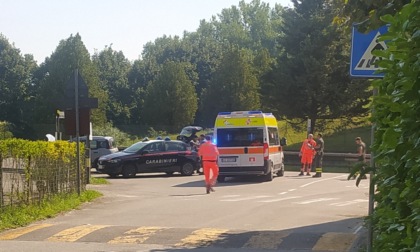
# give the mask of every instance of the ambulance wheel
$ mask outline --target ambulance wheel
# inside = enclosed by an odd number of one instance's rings
[[[274,177],[273,170],[273,166],[271,163],[270,168],[269,172],[265,175],[265,180],[268,181],[272,181]]]
[[[194,171],[195,171],[194,168],[193,164],[190,162],[186,162],[188,163],[184,163],[181,168],[180,173],[184,176],[189,176],[193,175]]]
[[[122,174],[124,178],[126,178],[135,177],[136,175],[136,168],[134,164],[128,164],[123,167]]]
[[[277,173],[277,176],[281,177],[284,176],[284,163],[283,165],[282,163],[281,168]]]
[[[217,181],[221,183],[225,182],[225,178],[227,177],[223,176],[218,176],[217,179]]]

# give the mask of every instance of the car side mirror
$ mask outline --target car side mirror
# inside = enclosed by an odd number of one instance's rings
[[[282,146],[286,146],[287,144],[287,139],[284,137],[280,139],[280,145]]]

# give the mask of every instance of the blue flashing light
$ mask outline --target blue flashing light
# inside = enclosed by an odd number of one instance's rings
[[[264,112],[260,111],[249,111],[248,114],[261,114]]]
[[[218,115],[229,115],[232,113],[230,112],[219,112]]]

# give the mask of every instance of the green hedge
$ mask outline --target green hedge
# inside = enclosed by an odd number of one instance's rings
[[[378,90],[378,94],[374,98],[374,109],[373,120],[376,124],[376,129],[373,150],[375,154],[377,192],[374,198],[377,204],[372,217],[374,234],[373,241],[373,251],[420,251],[420,112],[420,28],[420,1],[413,0],[410,4],[405,5],[401,11],[394,16],[388,15],[382,17],[383,21],[390,24],[388,33],[381,38],[389,41],[387,50],[376,52],[376,55],[384,58],[379,65],[384,68],[385,75],[383,79],[374,81],[373,85]]]
[[[41,141],[31,141],[19,139],[8,139],[0,141],[0,163],[1,171],[0,207],[17,204],[29,204],[34,202],[39,202],[46,197],[48,198],[59,193],[74,192],[78,190],[77,175],[77,157],[76,143],[72,143],[65,141],[57,141],[53,142]],[[80,188],[84,190],[86,184],[85,173],[80,171]],[[80,163],[82,167],[84,163],[83,152],[81,151]],[[81,143],[80,148],[85,148]]]

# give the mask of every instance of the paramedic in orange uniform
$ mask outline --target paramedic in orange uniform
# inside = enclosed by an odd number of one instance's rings
[[[316,152],[315,151],[316,142],[315,141],[312,134],[309,134],[307,140],[306,138],[302,144],[300,151],[299,156],[301,156],[301,165],[302,163],[301,170],[299,176],[303,176],[305,171],[307,176],[310,176],[312,161]]]
[[[211,193],[210,192],[210,191],[214,192],[214,191],[213,187],[215,183],[218,176],[219,170],[217,163],[218,158],[219,154],[217,147],[211,142],[211,140],[210,136],[205,137],[207,141],[203,143],[200,147],[198,151],[199,156],[200,156],[203,168],[205,178],[206,190],[207,194]]]

